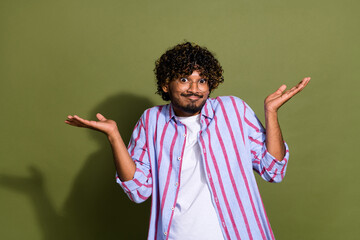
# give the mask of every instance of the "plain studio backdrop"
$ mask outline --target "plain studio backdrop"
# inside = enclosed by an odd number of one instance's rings
[[[130,1],[40,0],[1,0],[0,5],[0,135],[0,239],[146,239],[151,201],[138,205],[131,202],[115,182],[115,172],[109,145],[104,134],[65,125],[64,120],[68,114],[76,114],[93,120],[97,111],[117,121],[126,143],[137,120],[146,108],[165,103],[155,93],[154,62],[166,49],[185,40],[195,42],[213,51],[225,69],[225,82],[211,96],[234,95],[246,100],[263,122],[263,99],[284,83],[290,87],[296,84],[304,77],[311,76],[312,80],[306,89],[280,109],[280,121],[284,136],[291,150],[287,174],[282,183],[272,184],[257,178],[265,207],[276,238],[281,240],[294,239],[356,239],[360,234],[359,222],[360,212],[359,179],[357,175],[360,168],[357,152],[359,129],[359,116],[360,2],[353,0],[306,0],[302,1],[268,0],[199,1],[195,0]]]

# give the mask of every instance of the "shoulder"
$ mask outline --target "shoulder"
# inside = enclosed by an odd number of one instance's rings
[[[245,101],[238,97],[234,96],[218,96],[218,97],[210,99],[209,100],[210,103],[213,110],[216,115],[225,115],[229,117],[229,119],[233,118],[234,119],[242,118],[246,115],[251,115],[255,114],[248,104]]]
[[[247,104],[240,98],[235,96],[217,96],[219,97],[209,99],[210,102],[214,108],[218,107],[218,106],[227,108],[231,107],[232,108],[234,107],[238,109],[245,108],[243,107]]]
[[[156,105],[158,106],[154,106],[145,110],[143,113],[143,115],[149,115],[154,114],[160,111],[165,108],[167,108],[168,105]]]
[[[168,109],[169,104],[165,105],[160,105],[154,106],[145,110],[142,115],[141,118],[144,119],[149,117],[152,118],[152,117],[157,115],[161,113],[162,112],[163,112],[167,109]]]
[[[150,122],[150,124],[155,123],[157,122],[159,118],[166,117],[168,114],[169,116],[170,109],[170,105],[168,104],[166,105],[159,105],[146,109],[143,113],[140,119],[143,121],[144,125],[148,125]]]

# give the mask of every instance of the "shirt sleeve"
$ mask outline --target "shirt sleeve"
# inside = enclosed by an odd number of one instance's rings
[[[147,141],[147,137],[146,130],[144,125],[143,116],[137,123],[132,134],[128,147],[128,151],[136,166],[136,170],[133,179],[126,181],[121,181],[116,173],[116,182],[120,185],[131,200],[137,203],[140,203],[144,201],[151,195],[152,191],[152,179]]]
[[[248,137],[250,145],[250,149],[252,160],[252,165],[254,170],[259,173],[262,178],[269,182],[281,182],[285,175],[286,170],[289,157],[289,152],[288,145],[284,142],[286,152],[284,158],[280,160],[272,156],[268,151],[265,143],[266,137],[266,132],[264,128],[259,120],[251,108],[244,102],[245,111],[244,118],[248,131]]]

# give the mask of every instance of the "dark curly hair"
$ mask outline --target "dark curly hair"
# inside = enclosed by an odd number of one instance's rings
[[[184,42],[186,43],[179,44],[168,50],[156,61],[156,65],[154,71],[157,81],[157,94],[161,95],[162,99],[166,101],[170,100],[169,94],[163,91],[162,87],[175,79],[188,76],[192,74],[192,72],[196,70],[200,72],[202,77],[206,78],[208,82],[210,92],[218,87],[218,85],[224,81],[223,70],[217,59],[213,55],[211,52],[204,47],[201,47],[196,44],[189,42]]]

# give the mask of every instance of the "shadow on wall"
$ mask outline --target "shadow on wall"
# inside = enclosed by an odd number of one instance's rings
[[[88,157],[83,167],[76,178],[74,184],[64,205],[61,213],[57,212],[44,187],[43,173],[35,167],[30,167],[31,176],[23,177],[4,175],[0,175],[0,185],[27,195],[33,204],[40,227],[43,232],[43,239],[49,240],[78,239],[146,239],[148,230],[151,198],[139,205],[130,201],[121,188],[115,182],[115,170],[112,158],[111,149],[104,134],[94,131],[88,130],[90,135],[99,143],[100,148]],[[95,116],[96,112],[101,112],[105,117],[115,120],[122,136],[127,143],[130,138],[131,133],[136,123],[145,109],[151,107],[152,103],[147,99],[128,94],[119,94],[109,98],[94,109],[90,116]]]

